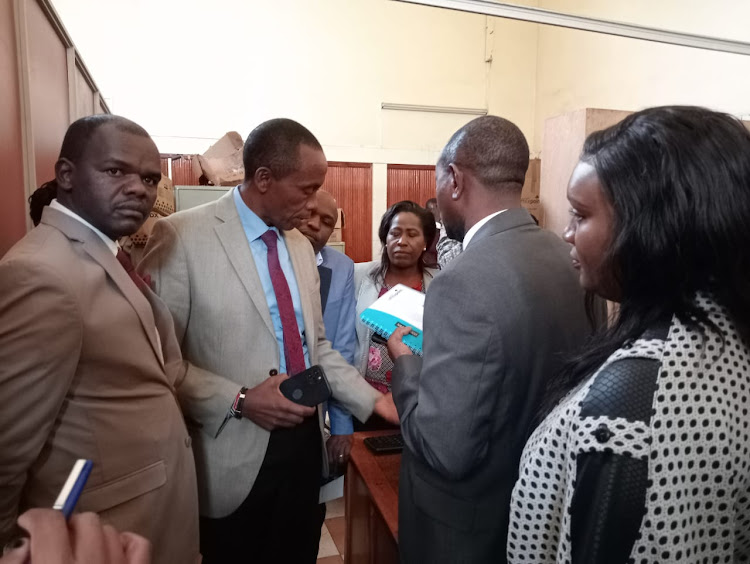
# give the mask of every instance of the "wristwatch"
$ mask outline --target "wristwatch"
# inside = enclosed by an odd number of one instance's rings
[[[248,388],[246,387],[242,387],[236,397],[232,405],[228,411],[215,436],[216,439],[232,418],[238,419],[242,419],[242,409],[246,393]]]
[[[230,410],[232,416],[237,419],[242,419],[242,410],[244,402],[248,388],[243,386],[240,391],[236,397],[234,402]]]

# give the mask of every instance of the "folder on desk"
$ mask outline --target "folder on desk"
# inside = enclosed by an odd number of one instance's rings
[[[425,294],[402,284],[398,284],[389,290],[361,314],[360,318],[364,324],[386,339],[398,328],[404,326],[412,327],[412,331],[403,338],[403,342],[417,355],[422,355],[423,341],[423,335],[422,326]]]

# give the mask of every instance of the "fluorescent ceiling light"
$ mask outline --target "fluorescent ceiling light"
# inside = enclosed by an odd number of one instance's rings
[[[389,110],[423,112],[453,114],[476,115],[482,116],[488,113],[487,109],[479,108],[449,107],[441,106],[419,105],[392,103],[384,103],[381,104],[381,109]]]
[[[746,55],[750,55],[750,43],[666,30],[645,26],[588,17],[501,2],[495,2],[487,0],[395,0],[409,3],[474,13],[541,24],[567,28],[688,47]]]

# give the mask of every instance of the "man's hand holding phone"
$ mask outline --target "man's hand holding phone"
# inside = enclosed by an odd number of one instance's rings
[[[289,400],[282,394],[279,387],[282,382],[290,377],[286,373],[271,376],[259,385],[247,390],[242,409],[242,415],[268,431],[281,427],[293,427],[301,423],[306,418],[315,414],[315,408],[300,405]]]

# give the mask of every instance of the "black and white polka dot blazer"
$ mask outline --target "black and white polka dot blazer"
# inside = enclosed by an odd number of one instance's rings
[[[725,311],[703,296],[697,302],[722,332],[724,339],[708,328],[704,335],[674,319],[671,324],[653,328],[636,341],[614,353],[591,378],[578,386],[552,411],[528,441],[521,459],[519,477],[512,496],[507,553],[509,563],[685,563],[750,562],[750,354]]]

